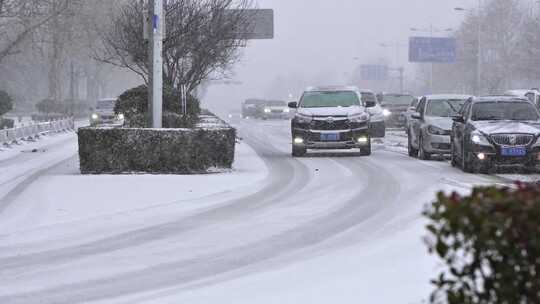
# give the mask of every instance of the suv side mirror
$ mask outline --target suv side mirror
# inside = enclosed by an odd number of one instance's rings
[[[288,107],[294,109],[298,108],[298,103],[296,102],[289,102],[288,105]]]
[[[452,119],[454,122],[461,123],[465,123],[465,121],[464,117],[460,115],[455,115],[457,116],[453,116]]]
[[[376,102],[374,101],[366,101],[365,104],[366,107],[369,108],[374,107],[376,106]]]
[[[420,113],[419,112],[415,112],[411,114],[411,118],[413,119],[417,119],[418,120],[422,118]]]

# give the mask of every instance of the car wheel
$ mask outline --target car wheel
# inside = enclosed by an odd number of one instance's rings
[[[458,165],[458,161],[454,144],[452,141],[451,148],[451,166],[453,167],[457,167]]]
[[[412,146],[412,142],[410,132],[407,132],[408,138],[408,154],[410,157],[414,157],[414,158],[418,157],[418,150],[416,149]]]
[[[300,157],[304,156],[307,152],[307,148],[303,147],[292,146],[292,156],[295,157]]]
[[[431,154],[427,153],[424,148],[424,145],[422,136],[420,136],[419,143],[418,155],[419,159],[424,160],[430,160],[431,156]]]
[[[364,147],[360,148],[360,156],[370,156],[372,154],[371,143],[371,139],[370,139],[367,147]]]
[[[464,172],[469,173],[474,173],[473,166],[468,158],[467,153],[468,153],[465,148],[465,146],[463,146],[461,158],[461,167]]]

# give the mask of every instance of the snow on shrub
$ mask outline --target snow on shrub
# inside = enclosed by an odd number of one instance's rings
[[[190,95],[188,98],[187,109],[187,116],[181,116],[182,112],[181,101],[181,95],[179,91],[165,86],[163,90],[163,124],[165,128],[179,128],[192,127],[197,121],[197,117],[200,113],[200,104],[198,99]],[[129,127],[146,127],[148,120],[148,91],[146,86],[144,85],[128,90],[119,97],[115,109],[115,113],[121,113],[125,115],[126,119],[126,125]]]
[[[470,196],[461,196],[455,193],[448,196],[439,192],[437,201],[427,208],[424,215],[430,218],[428,244],[430,252],[437,255],[444,261],[446,268],[432,283],[437,287],[431,298],[431,303],[540,303],[540,185],[517,184],[517,189],[490,187],[475,188]]]

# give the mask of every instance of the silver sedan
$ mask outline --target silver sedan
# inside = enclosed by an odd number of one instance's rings
[[[449,155],[451,152],[451,146],[450,135],[453,122],[452,117],[458,113],[465,101],[472,96],[464,95],[431,95],[422,97],[417,105],[416,110],[411,116],[411,120],[407,127],[409,156],[426,160],[430,159],[433,154],[444,155]]]

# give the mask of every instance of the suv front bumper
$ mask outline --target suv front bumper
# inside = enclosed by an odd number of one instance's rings
[[[365,127],[365,128],[345,130],[334,130],[326,131],[315,130],[293,129],[292,135],[293,137],[293,144],[296,146],[304,147],[308,149],[346,149],[361,148],[369,146],[370,142],[370,133],[369,128]],[[334,141],[324,141],[321,139],[323,134],[338,134],[338,140]],[[302,142],[297,142],[298,138],[302,140]],[[360,142],[359,139],[363,139]]]

